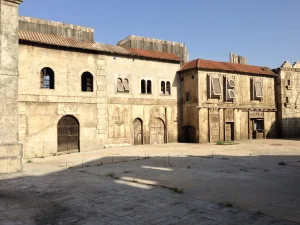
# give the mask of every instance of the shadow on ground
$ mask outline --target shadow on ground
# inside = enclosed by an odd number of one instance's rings
[[[89,162],[74,163],[57,166],[43,164],[43,160],[36,162],[27,161],[25,167],[29,172],[21,174],[16,178],[0,180],[0,224],[47,224],[51,225],[62,224],[204,224],[278,224],[286,225],[300,224],[300,155],[280,156],[273,155],[263,156],[231,156],[221,155],[162,157],[147,157],[147,151],[144,157],[136,157],[116,156],[100,158]]]

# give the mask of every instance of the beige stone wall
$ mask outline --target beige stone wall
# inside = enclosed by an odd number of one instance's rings
[[[60,118],[66,115],[72,115],[79,121],[80,127],[80,151],[89,151],[102,148],[104,144],[104,137],[106,121],[105,82],[103,78],[105,69],[105,57],[98,56],[93,54],[56,50],[49,48],[36,47],[27,45],[20,45],[19,50],[19,68],[20,72],[19,81],[19,136],[24,144],[24,158],[48,156],[57,153],[57,124]],[[40,71],[45,67],[50,67],[55,73],[55,89],[40,89]],[[82,73],[88,71],[93,75],[94,92],[81,92],[81,77]]]
[[[276,89],[278,110],[278,118],[279,128],[281,132],[281,136],[285,138],[296,138],[300,137],[300,63],[296,63],[292,65],[286,61],[279,70],[280,75],[277,80],[276,85]]]
[[[107,85],[108,121],[108,129],[106,143],[107,146],[133,144],[133,122],[137,117],[143,121],[143,127],[144,143],[147,144],[151,143],[150,132],[150,123],[153,118],[159,118],[165,123],[166,142],[176,142],[178,134],[178,119],[179,121],[178,106],[178,92],[179,82],[176,73],[180,67],[179,63],[161,62],[146,60],[107,56],[107,72],[106,81]],[[129,93],[123,93],[117,92],[117,78],[128,79],[130,89]],[[151,80],[152,84],[152,94],[141,94],[141,79]],[[171,95],[161,95],[161,81],[169,81],[171,84]]]
[[[11,0],[12,1],[2,0],[0,2],[0,103],[1,101],[0,108],[0,173],[10,173],[22,170],[22,145],[18,139],[18,32],[18,5],[23,1]]]
[[[251,138],[249,127],[249,111],[264,111],[264,124],[266,132],[266,137],[276,137],[276,111],[274,83],[275,79],[274,77],[245,75],[241,74],[207,71],[196,71],[190,70],[181,73],[181,77],[183,78],[182,85],[183,102],[182,109],[182,127],[187,126],[192,126],[196,128],[199,133],[199,142],[205,142],[219,140],[225,140],[226,132],[226,122],[232,122],[234,139],[238,140]],[[225,94],[223,90],[220,98],[209,98],[208,80],[210,75],[213,76],[219,76],[221,80],[221,85],[224,90],[225,86],[225,77],[229,77],[235,80],[235,98],[233,102],[229,102],[225,101]],[[251,78],[256,79],[263,79],[263,96],[262,100],[251,100],[251,87],[250,82]],[[225,110],[232,110],[231,116],[232,120],[225,119]],[[185,93],[190,91],[191,101],[185,101],[184,97]],[[197,83],[192,78],[192,77],[197,78]]]

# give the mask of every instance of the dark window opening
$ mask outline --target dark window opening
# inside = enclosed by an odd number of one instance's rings
[[[190,93],[188,91],[186,94],[186,101],[190,101]]]
[[[192,79],[194,79],[194,75],[193,74]]]
[[[288,79],[287,84],[289,87],[291,84],[291,83],[290,79]]]
[[[264,120],[255,120],[255,122],[254,127],[255,125],[254,130],[261,132],[264,130]]]
[[[142,94],[146,94],[146,81],[145,80],[141,80],[141,92]]]
[[[87,72],[86,72],[84,73],[83,73],[81,78],[82,90],[84,92],[93,92],[93,77],[91,73]]]
[[[147,94],[151,94],[152,92],[152,83],[149,79],[147,82]]]
[[[54,83],[55,79],[54,72],[51,68],[46,67],[41,70],[41,88],[44,89],[54,89]]]
[[[289,97],[286,97],[286,103],[289,103]]]
[[[171,95],[171,87],[170,82],[167,82],[166,85],[166,93],[167,95]]]
[[[184,78],[181,78],[181,81],[184,81]]]
[[[161,83],[161,94],[163,94],[163,96],[166,92],[165,82],[163,80]]]

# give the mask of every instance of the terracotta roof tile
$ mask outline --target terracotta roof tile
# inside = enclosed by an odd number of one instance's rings
[[[89,50],[113,54],[140,57],[161,60],[175,61],[178,62],[183,61],[179,57],[172,53],[160,52],[153,51],[129,48],[124,48],[124,47],[105,44],[94,42],[78,41],[74,39],[70,38],[53,35],[26,31],[20,30],[19,33],[19,41],[26,41],[34,43],[38,43],[48,45],[65,47],[78,49]]]
[[[197,59],[186,63],[182,65],[181,69],[178,71],[183,71],[191,69],[213,70],[218,71],[244,73],[256,75],[267,75],[276,76],[278,75],[270,70],[272,69],[265,67],[255,66],[251,65],[237,64],[226,62],[222,62],[207,60],[201,59]]]

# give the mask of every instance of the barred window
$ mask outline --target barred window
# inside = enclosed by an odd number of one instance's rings
[[[86,72],[84,73],[83,73],[81,77],[82,91],[85,92],[93,92],[93,75],[91,73],[87,72]]]
[[[54,89],[54,81],[55,77],[54,76],[54,72],[51,68],[47,67],[46,67],[41,70],[41,74],[40,81],[42,90],[43,89]]]

